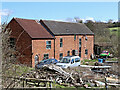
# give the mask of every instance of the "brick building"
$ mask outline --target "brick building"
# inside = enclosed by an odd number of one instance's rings
[[[94,40],[94,34],[88,27],[81,23],[62,22],[58,21],[43,20],[37,21],[39,20],[31,20],[27,19],[13,18],[10,22],[7,27],[11,29],[12,31],[11,35],[11,39],[16,45],[19,51],[24,57],[21,57],[19,60],[21,63],[29,65],[33,67],[34,67],[36,60],[41,60],[49,58],[55,58],[59,61],[62,57],[70,55],[79,55],[81,58],[81,60],[86,59],[90,59],[91,54],[93,54]]]

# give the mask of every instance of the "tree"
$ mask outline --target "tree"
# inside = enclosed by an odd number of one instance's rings
[[[83,23],[83,20],[78,17],[74,17],[75,21],[75,22],[79,23]]]
[[[112,23],[113,21],[114,20],[110,19],[109,18],[108,23]]]
[[[90,30],[94,32],[95,36],[95,43],[99,44],[102,43],[108,43],[112,45],[112,48],[109,48],[108,51],[115,55],[117,55],[118,51],[117,49],[118,45],[118,41],[117,36],[112,34],[112,36],[108,27],[111,26],[111,22],[109,25],[109,23],[97,22],[93,22],[89,20],[90,21],[88,21],[85,23],[86,25]],[[107,48],[103,47],[102,50],[103,48],[103,50]]]
[[[95,32],[96,31],[95,28],[95,23],[93,21],[89,20],[87,20],[85,24],[91,31]]]
[[[14,81],[7,77],[17,76],[16,75],[16,67],[12,64],[15,64],[17,61],[17,57],[15,55],[17,52],[15,48],[15,46],[13,46],[10,40],[10,35],[11,31],[10,28],[6,28],[6,24],[3,24],[2,26],[2,30],[1,34],[2,38],[2,75],[3,77],[2,78],[3,82],[2,83],[3,87],[7,87]]]
[[[0,34],[2,42],[2,48],[1,46],[2,52],[2,87],[4,88],[8,88],[17,87],[21,85],[18,81],[17,81],[12,77],[20,77],[24,74],[28,72],[29,72],[28,67],[19,63],[18,58],[23,57],[24,57],[19,51],[20,48],[16,46],[16,43],[14,43],[12,37],[11,39],[11,34],[12,30],[7,26],[8,25],[4,23],[3,25],[2,23],[2,30]],[[18,37],[17,39],[19,39]]]

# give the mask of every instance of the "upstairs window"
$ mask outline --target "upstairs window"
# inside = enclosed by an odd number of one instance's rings
[[[85,54],[88,55],[88,49],[85,49]]]
[[[63,47],[63,40],[64,39],[60,38],[60,47]]]
[[[86,42],[88,39],[86,35],[85,38]]]
[[[79,38],[79,47],[81,47],[81,38]]]
[[[51,41],[46,41],[46,49],[51,49]]]
[[[76,40],[76,33],[74,36],[74,40]]]

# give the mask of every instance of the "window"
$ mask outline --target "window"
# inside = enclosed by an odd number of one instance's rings
[[[88,52],[88,49],[85,49],[85,53],[87,56]]]
[[[67,54],[67,56],[70,56],[70,51],[68,51]]]
[[[12,49],[15,45],[15,38],[10,38],[10,46]]]
[[[86,35],[85,38],[86,42],[88,39]]]
[[[46,49],[51,49],[51,41],[46,41]]]
[[[35,57],[35,66],[37,64],[39,60],[39,56],[37,54]]]
[[[44,59],[49,59],[49,54],[44,54]]]
[[[81,38],[79,38],[79,47],[81,47]]]
[[[73,60],[72,58],[71,63],[74,63],[74,59]]]
[[[63,53],[60,53],[59,58],[60,61],[63,57]]]
[[[75,61],[75,62],[79,62],[80,60],[80,58],[76,58]]]
[[[60,38],[60,47],[64,46],[63,45],[63,40],[64,39]]]
[[[60,61],[60,63],[69,63],[70,62],[70,58],[62,58]]]
[[[74,40],[76,40],[76,33],[74,36]]]

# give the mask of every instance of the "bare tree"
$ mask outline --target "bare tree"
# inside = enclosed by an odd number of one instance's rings
[[[2,30],[0,34],[1,35],[2,45],[1,50],[2,48],[2,87],[4,88],[8,88],[17,87],[21,85],[20,82],[16,82],[16,80],[12,77],[21,77],[21,74],[22,76],[25,72],[26,74],[28,70],[27,71],[28,67],[26,65],[20,64],[19,59],[19,58],[24,57],[19,50],[21,48],[17,47],[16,42],[15,43],[11,37],[11,33],[12,31],[9,27],[5,27],[8,25],[6,24],[2,24]],[[21,35],[21,32],[19,36],[17,39],[18,41]]]
[[[15,49],[15,45],[14,47],[10,41],[10,35],[11,31],[8,27],[8,29],[4,29],[6,28],[6,24],[3,24],[2,26],[2,30],[1,34],[2,38],[2,75],[3,77],[2,78],[3,82],[2,83],[3,87],[7,87],[7,85],[8,85],[13,81],[9,78],[6,77],[11,77],[15,75],[16,71],[15,72],[16,69],[13,64],[17,63],[16,62],[16,58],[17,59],[15,56],[16,50]]]
[[[0,60],[1,60],[0,63],[0,88],[2,88],[2,72],[1,74],[2,70],[2,48],[1,50],[2,44],[2,38],[0,33]],[[0,26],[0,31],[1,33],[1,24]],[[1,18],[1,17],[0,16],[0,18]]]

